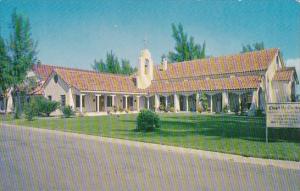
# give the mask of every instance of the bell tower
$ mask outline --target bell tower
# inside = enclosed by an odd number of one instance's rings
[[[138,62],[138,66],[137,81],[137,87],[143,89],[148,88],[146,87],[150,86],[151,82],[153,79],[153,60],[152,60],[150,51],[147,49],[145,49],[141,51]]]

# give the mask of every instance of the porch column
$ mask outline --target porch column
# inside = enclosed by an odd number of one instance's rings
[[[107,111],[107,95],[104,95],[104,110]]]
[[[149,111],[150,107],[150,97],[147,97],[147,108]]]
[[[186,97],[186,111],[189,111],[189,105],[188,100],[189,96],[188,95],[184,96]]]
[[[200,96],[198,92],[196,94],[196,110],[197,112],[197,108],[199,104],[199,100]]]
[[[115,96],[117,95],[111,95],[112,99],[112,107],[116,106],[115,105]]]
[[[101,95],[100,94],[96,94],[97,104],[96,109],[97,107],[96,111],[97,110],[98,113],[100,110],[100,102],[99,104],[100,100],[99,98]]]
[[[70,89],[69,87],[68,94],[68,105],[72,107],[74,109],[75,108],[73,96],[71,87]]]
[[[211,101],[210,99],[211,105],[211,114],[213,111],[213,95],[211,95]]]
[[[139,100],[140,96],[138,94],[136,97],[136,108],[137,106],[136,110],[139,111],[140,110],[139,105]]]
[[[125,97],[125,109],[127,109],[127,99],[128,95],[123,96]]]
[[[179,97],[178,94],[175,93],[174,96],[174,108],[175,112],[179,111],[180,109],[179,101]]]
[[[228,106],[228,110],[229,108],[229,103],[228,92],[222,92],[222,109],[226,106]]]
[[[168,96],[165,96],[165,110],[167,108],[168,104]]]
[[[250,107],[250,111],[252,109],[256,109],[257,108],[256,99],[256,93],[254,90],[252,93],[252,102]]]
[[[239,108],[240,112],[242,112],[241,101],[241,94],[239,94]]]
[[[159,95],[157,94],[155,94],[155,110],[158,110],[160,102],[159,104]]]
[[[80,110],[81,114],[83,111],[83,106],[82,101],[83,103],[83,98],[84,94],[80,94]]]
[[[13,111],[13,99],[12,92],[12,88],[11,88],[8,93],[7,96],[7,104],[5,99],[5,104],[6,112],[8,113]]]

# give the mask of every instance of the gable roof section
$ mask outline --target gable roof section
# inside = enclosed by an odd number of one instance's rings
[[[152,82],[152,84],[147,90],[148,93],[153,93],[157,92],[162,93],[181,92],[202,91],[207,91],[230,90],[239,90],[252,89],[256,89],[258,88],[261,81],[261,77],[259,76],[243,76],[239,77],[227,78],[209,79],[193,80],[171,81],[156,81]]]
[[[58,75],[69,85],[81,91],[96,91],[117,92],[121,92],[134,93],[141,92],[135,86],[131,77],[130,76],[122,75],[110,74],[84,70],[64,68],[55,68],[53,71]]]
[[[187,78],[201,76],[207,76],[224,74],[239,73],[259,71],[263,71],[267,69],[270,64],[279,51],[279,49],[275,48],[271,49],[246,53],[228,56],[214,57],[205,59],[201,59],[176,63],[168,64],[166,71],[161,71],[159,67],[155,67],[154,74],[154,80],[163,80],[181,78]]]
[[[298,80],[296,71],[295,67],[286,67],[284,68],[283,68],[277,71],[276,72],[273,78],[273,80],[278,81],[291,81],[293,76],[298,84]]]
[[[41,64],[38,64],[33,66],[33,72],[41,79],[39,80],[46,81],[48,77],[49,77],[52,72],[54,68],[57,68],[57,66],[53,66]]]

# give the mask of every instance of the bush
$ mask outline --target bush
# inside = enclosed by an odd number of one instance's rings
[[[119,108],[119,112],[121,112],[121,114],[124,110],[123,107],[120,106]]]
[[[159,108],[160,111],[165,111],[165,106],[164,105],[160,105]]]
[[[67,118],[72,117],[70,116],[74,115],[74,112],[71,106],[63,106],[62,108],[61,106],[61,110],[62,112],[64,117]]]
[[[203,110],[201,106],[199,104],[196,109],[197,109],[197,112],[202,113]]]
[[[169,112],[170,111],[170,107],[166,107],[164,111],[167,112]]]
[[[49,117],[51,113],[58,109],[59,105],[59,103],[54,101],[51,101],[43,97],[37,97],[33,99],[36,101],[38,113],[40,115],[47,115],[45,116]]]
[[[31,100],[30,102],[25,104],[24,107],[24,111],[25,117],[28,121],[32,121],[34,117],[38,115],[38,107],[35,100]]]
[[[115,114],[118,110],[117,106],[113,106],[113,110]]]
[[[159,128],[160,126],[160,121],[159,116],[155,113],[149,110],[141,110],[137,117],[137,130],[140,131],[152,131],[156,128]]]
[[[225,105],[223,109],[223,113],[228,113],[229,109],[229,106],[227,105]]]
[[[174,107],[170,107],[169,111],[170,109],[170,112],[175,112],[175,111]]]
[[[257,117],[263,117],[264,115],[263,110],[259,109],[257,109],[255,113]]]

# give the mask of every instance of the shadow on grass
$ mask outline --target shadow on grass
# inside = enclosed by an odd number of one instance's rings
[[[180,118],[172,116],[163,118],[161,121],[161,128],[155,130],[152,134],[152,136],[170,137],[181,137],[197,135],[212,137],[227,138],[236,138],[251,141],[261,142],[265,142],[265,118],[252,118],[236,116],[231,117],[217,116],[207,116],[203,117],[197,116],[185,116],[181,115]],[[300,129],[284,128],[268,128],[268,134],[269,142],[281,142],[300,143]],[[134,129],[117,129],[121,131],[136,133]],[[135,123],[135,120],[123,120],[124,122],[129,123]]]

